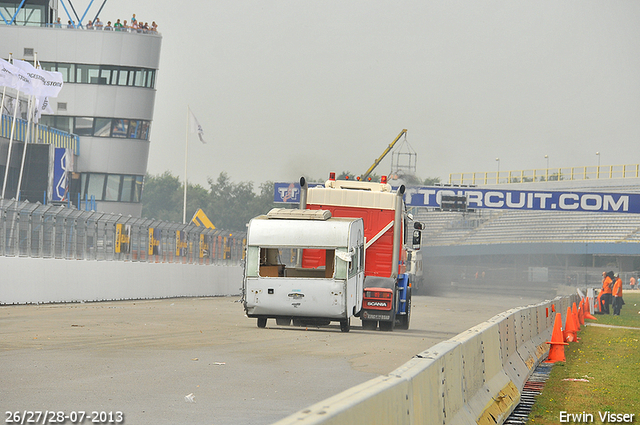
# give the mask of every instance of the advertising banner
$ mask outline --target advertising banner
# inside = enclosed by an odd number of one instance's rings
[[[467,201],[467,207],[471,209],[483,209],[554,211],[579,211],[625,213],[640,213],[640,194],[595,192],[563,191],[545,191],[505,190],[470,188],[431,187],[413,187],[406,190],[405,201],[408,206],[439,207],[443,195],[465,196]]]
[[[60,148],[56,147],[54,150],[53,184],[52,197],[52,201],[66,201],[68,193],[68,174],[71,170],[71,154],[69,150],[65,148]]]
[[[115,251],[117,253],[130,254],[131,226],[119,223],[117,223],[116,226]]]
[[[199,258],[208,258],[209,256],[209,243],[207,243],[209,239],[209,237],[205,237],[205,235],[200,233],[199,238],[200,238],[199,242]]]
[[[299,203],[300,199],[300,187],[299,183],[285,183],[274,183],[274,202],[279,203]],[[308,186],[311,187],[324,187],[324,183],[309,183]]]
[[[149,238],[148,255],[161,255],[161,249],[160,245],[161,237],[161,229],[153,228],[149,228]]]
[[[468,209],[532,210],[539,211],[578,211],[620,213],[640,213],[640,194],[630,193],[617,193],[582,191],[513,190],[501,189],[486,189],[474,187],[456,187],[435,186],[431,187],[408,187],[404,197],[407,207],[419,207],[440,208],[442,196],[465,196]],[[300,197],[300,187],[298,183],[274,183],[274,203],[299,203]],[[393,186],[394,192],[398,188]]]
[[[178,256],[186,256],[187,254],[187,233],[183,231],[176,231],[176,251],[175,255]]]

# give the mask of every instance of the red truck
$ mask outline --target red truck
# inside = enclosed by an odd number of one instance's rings
[[[356,315],[361,318],[363,329],[374,330],[379,326],[380,330],[391,331],[396,327],[400,329],[409,329],[411,309],[411,285],[405,264],[408,250],[419,250],[422,225],[416,221],[410,230],[411,216],[406,213],[403,198],[405,188],[403,184],[394,192],[383,175],[382,183],[347,180],[336,180],[334,172],[324,186],[309,188],[304,177],[300,179],[301,192],[300,209],[327,210],[331,212],[332,217],[362,218],[364,223],[365,251],[365,275],[362,308]],[[302,258],[302,267],[314,268],[324,266],[324,258],[313,250],[304,250]]]

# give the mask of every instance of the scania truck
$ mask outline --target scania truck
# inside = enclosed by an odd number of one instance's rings
[[[335,173],[330,173],[330,177],[323,187],[309,187],[305,179],[300,179],[301,193],[300,208],[308,210],[325,210],[331,212],[332,217],[361,218],[364,223],[365,250],[364,283],[362,298],[362,310],[355,314],[360,317],[364,329],[375,330],[379,325],[380,330],[389,331],[395,328],[409,329],[411,309],[411,283],[406,268],[407,254],[408,250],[420,250],[421,224],[413,221],[410,215],[406,213],[403,197],[406,188],[402,184],[394,191],[384,175],[380,183],[367,181],[343,180],[336,180]],[[322,266],[322,258],[318,257],[314,265]]]

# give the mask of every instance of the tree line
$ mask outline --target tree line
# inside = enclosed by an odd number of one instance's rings
[[[264,214],[274,207],[273,197],[274,183],[269,181],[259,185],[257,193],[252,182],[233,183],[226,172],[221,172],[216,181],[211,178],[207,179],[209,188],[188,183],[186,215],[189,222],[196,211],[201,208],[216,227],[220,229],[231,230],[245,230],[250,219],[259,215]],[[147,174],[145,178],[142,200],[143,204],[142,215],[144,217],[176,222],[181,222],[183,214],[183,199],[184,183],[170,172],[166,171],[158,175]]]
[[[208,188],[188,183],[187,190],[187,198],[186,217],[189,222],[198,209],[202,209],[208,217],[217,228],[233,231],[241,231],[246,229],[246,225],[251,218],[264,214],[278,205],[274,203],[274,182],[268,181],[261,184],[255,189],[253,182],[233,183],[226,172],[221,172],[215,181],[212,177],[207,179]],[[182,222],[183,211],[183,199],[184,183],[170,172],[166,171],[158,175],[147,174],[145,178],[142,199],[143,206],[142,213],[143,217],[175,222]],[[420,184],[429,185],[439,182],[439,178],[429,178],[421,180],[412,176],[413,180],[407,184]],[[344,179],[347,175],[351,180],[356,178],[351,172],[343,172],[338,175],[338,179]],[[319,182],[325,180],[315,179],[309,179],[310,182]],[[379,176],[373,176],[372,181],[379,181]]]

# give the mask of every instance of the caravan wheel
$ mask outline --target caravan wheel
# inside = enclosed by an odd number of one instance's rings
[[[340,323],[340,328],[342,332],[349,332],[350,330],[350,319],[345,319],[347,320],[341,320]]]

